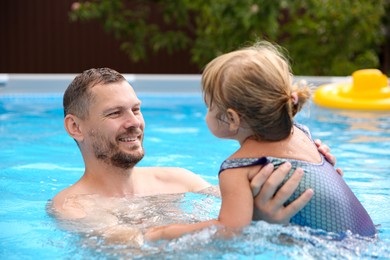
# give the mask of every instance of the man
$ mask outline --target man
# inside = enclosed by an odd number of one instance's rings
[[[134,167],[144,157],[143,143],[145,123],[141,111],[141,103],[133,89],[121,74],[108,68],[86,70],[74,79],[65,92],[63,101],[64,109],[64,124],[67,132],[76,142],[84,159],[85,171],[79,181],[58,193],[52,200],[53,209],[58,217],[66,219],[78,219],[100,228],[101,234],[109,240],[127,243],[133,239],[141,243],[142,239],[131,225],[126,225],[115,213],[115,201],[107,198],[122,198],[134,196],[145,196],[165,194],[178,194],[188,192],[199,192],[209,188],[210,184],[197,175],[187,170],[181,168],[159,167]],[[290,169],[291,165],[286,164],[274,171],[272,164],[259,169],[259,173],[253,177],[251,185],[257,209],[256,216],[268,222],[282,223],[289,219],[305,206],[313,194],[313,190],[307,190],[295,201],[287,206],[282,205],[291,196],[303,175],[302,170],[298,169],[282,188],[275,192]],[[322,146],[323,153],[331,160],[336,161],[326,146]]]

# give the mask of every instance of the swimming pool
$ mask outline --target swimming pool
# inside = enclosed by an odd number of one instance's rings
[[[0,258],[5,259],[110,259],[118,258],[181,259],[267,259],[271,257],[278,259],[324,258],[331,259],[371,258],[390,259],[390,113],[362,112],[350,112],[321,109],[313,105],[298,115],[298,120],[310,127],[314,136],[320,138],[332,147],[332,152],[338,157],[338,164],[345,172],[345,179],[371,216],[379,231],[379,240],[361,239],[351,236],[341,241],[335,240],[332,234],[322,233],[313,235],[313,231],[305,228],[287,227],[258,222],[247,228],[243,235],[231,241],[212,241],[212,229],[168,242],[145,245],[141,250],[112,245],[106,245],[93,236],[86,237],[63,229],[45,211],[46,202],[59,191],[78,180],[83,170],[83,163],[76,145],[63,128],[62,95],[58,93],[47,95],[10,95],[0,96],[0,188]],[[236,142],[217,139],[210,134],[204,121],[206,111],[200,93],[190,93],[162,95],[142,92],[139,96],[143,102],[143,113],[146,121],[145,146],[146,155],[140,166],[158,165],[183,167],[196,172],[213,184],[217,184],[217,173],[221,162],[237,148]],[[186,213],[186,220],[191,221],[214,217],[218,214],[219,198],[191,193],[174,199],[177,206]],[[155,200],[168,200],[173,199],[162,197]]]

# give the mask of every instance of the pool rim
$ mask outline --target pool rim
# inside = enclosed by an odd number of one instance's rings
[[[43,95],[53,93],[63,93],[67,87],[77,74],[0,74],[0,96],[31,95]],[[171,93],[200,93],[201,89],[200,85],[201,79],[201,74],[123,74],[126,79],[133,87],[137,93],[154,93],[158,94]],[[341,77],[327,77],[305,76],[295,76],[293,81],[305,80],[315,87],[327,83],[332,83],[351,82],[351,76]]]

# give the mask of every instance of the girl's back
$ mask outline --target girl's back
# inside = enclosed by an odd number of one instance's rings
[[[221,169],[233,168],[251,166],[269,162],[273,163],[276,168],[288,160],[291,164],[292,168],[287,178],[289,178],[295,169],[299,167],[303,169],[305,174],[296,191],[285,204],[287,205],[296,199],[306,190],[310,188],[314,189],[314,195],[310,202],[298,213],[290,220],[291,223],[332,232],[340,233],[349,230],[354,233],[366,236],[371,236],[375,234],[375,228],[373,223],[367,212],[343,179],[329,162],[327,162],[323,156],[319,154],[314,144],[308,145],[307,141],[312,142],[308,129],[301,125],[296,125],[294,134],[287,140],[280,142],[272,142],[267,144],[255,141],[250,141],[246,146],[245,144],[230,158],[222,164]],[[304,145],[295,146],[297,143],[298,138]],[[266,157],[267,160],[258,160],[262,157]],[[304,137],[301,136],[302,132]]]

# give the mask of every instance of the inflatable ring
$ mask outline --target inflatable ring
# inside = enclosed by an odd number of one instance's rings
[[[390,110],[390,88],[387,76],[383,74],[380,70],[374,69],[365,69],[356,71],[352,74],[353,82],[351,83],[346,83],[328,84],[318,87],[313,96],[313,102],[318,105],[329,108],[359,110]]]

